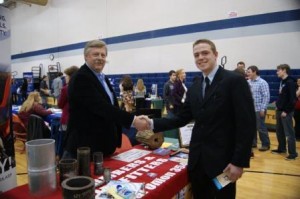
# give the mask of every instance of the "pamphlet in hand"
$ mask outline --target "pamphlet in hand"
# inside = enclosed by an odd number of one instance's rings
[[[231,181],[229,179],[228,175],[225,173],[223,173],[219,175],[213,179],[213,181],[218,190],[222,189],[224,187],[230,183]]]

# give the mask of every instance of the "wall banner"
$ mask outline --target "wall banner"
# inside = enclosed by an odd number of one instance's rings
[[[0,6],[0,47],[1,51],[0,56],[0,193],[4,192],[17,186],[16,179],[16,167],[14,151],[14,143],[13,134],[11,128],[11,110],[10,95],[11,73],[11,60],[10,37],[11,33],[10,26],[10,22],[9,9]]]

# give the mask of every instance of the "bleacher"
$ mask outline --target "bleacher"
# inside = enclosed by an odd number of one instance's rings
[[[165,73],[145,73],[133,74],[129,74],[131,77],[134,83],[135,84],[139,78],[143,79],[144,82],[147,89],[147,93],[149,93],[151,88],[152,83],[153,84],[157,84],[158,86],[158,96],[162,97],[163,93],[163,87],[165,82],[168,81],[169,77],[167,72]],[[276,70],[260,70],[260,76],[268,82],[270,89],[270,103],[275,101],[276,100],[278,96],[279,86],[280,79],[277,77]],[[113,75],[106,75],[110,78],[117,96],[119,96],[120,91],[119,88],[119,83],[121,79],[124,74],[117,74]],[[193,78],[196,76],[200,76],[201,74],[199,71],[197,72],[186,72],[186,85],[188,88],[191,86]],[[290,71],[290,76],[294,78],[296,82],[296,79],[300,78],[300,69],[294,69]]]
[[[264,79],[268,82],[270,90],[270,103],[271,103],[277,100],[279,89],[280,79],[277,77],[276,70],[261,70],[260,73],[260,77]],[[296,82],[296,80],[300,78],[300,69],[293,69],[292,71],[291,69],[289,76],[293,77],[295,80],[295,84]]]
[[[151,93],[151,85],[153,84],[157,84],[158,86],[158,96],[162,97],[163,93],[163,87],[165,82],[168,81],[169,77],[167,72],[165,73],[145,73],[133,74],[129,74],[131,77],[135,85],[139,78],[143,79],[144,82],[147,89],[147,93]],[[278,96],[279,86],[280,79],[277,77],[276,70],[260,70],[260,76],[268,82],[270,89],[270,103],[275,101],[276,100]],[[107,75],[110,79],[112,83],[114,89],[118,97],[120,92],[119,87],[119,83],[121,79],[124,74],[116,74],[112,75]],[[186,72],[186,86],[189,88],[191,85],[194,77],[196,76],[200,76],[202,72],[196,71],[198,72]],[[291,76],[296,79],[300,78],[300,69],[295,69],[291,70],[290,75]],[[17,78],[19,79],[15,79],[19,87],[22,83],[22,78]]]

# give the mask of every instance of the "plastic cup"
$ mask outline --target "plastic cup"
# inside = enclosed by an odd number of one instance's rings
[[[26,142],[27,163],[28,167],[28,175],[29,189],[31,194],[41,196],[46,195],[56,190],[56,175],[55,152],[55,140],[51,139],[37,139]]]

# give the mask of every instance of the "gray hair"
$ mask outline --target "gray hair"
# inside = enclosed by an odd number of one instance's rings
[[[107,54],[107,47],[105,42],[101,40],[94,40],[87,42],[87,44],[85,46],[84,51],[84,55],[85,57],[88,53],[91,47],[92,48],[102,48],[104,47],[106,51],[106,56]]]

